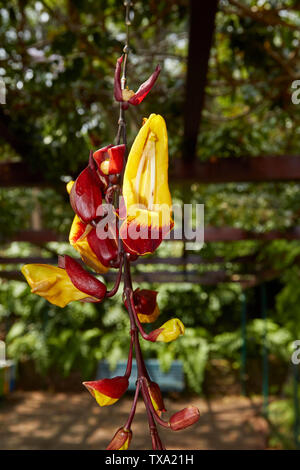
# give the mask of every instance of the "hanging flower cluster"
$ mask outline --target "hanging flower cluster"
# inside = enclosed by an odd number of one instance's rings
[[[32,292],[45,298],[53,304],[62,307],[73,301],[90,302],[101,302],[117,293],[122,277],[124,284],[123,299],[130,318],[130,344],[127,366],[124,375],[95,381],[84,382],[84,385],[100,406],[110,406],[122,397],[128,388],[134,350],[137,363],[138,375],[134,400],[129,416],[124,426],[117,430],[107,450],[128,450],[132,436],[131,425],[134,416],[138,397],[141,392],[146,407],[153,449],[164,449],[157,431],[156,423],[176,431],[191,425],[199,419],[199,409],[190,406],[176,413],[167,420],[162,418],[165,408],[159,385],[151,380],[147,371],[140,348],[139,335],[145,340],[153,342],[172,342],[184,333],[184,324],[177,318],[170,319],[159,328],[146,333],[141,324],[154,322],[160,314],[157,302],[157,292],[145,289],[133,289],[129,263],[138,257],[155,251],[174,225],[171,215],[171,198],[168,185],[168,141],[165,121],[160,115],[152,114],[144,122],[132,146],[126,163],[126,138],[124,112],[130,103],[135,106],[141,103],[154,84],[160,71],[159,65],[153,74],[139,89],[136,93],[122,88],[120,75],[123,57],[117,60],[115,76],[115,99],[120,102],[120,115],[117,142],[90,153],[88,164],[75,181],[68,183],[67,188],[75,215],[71,228],[69,238],[70,243],[80,255],[82,261],[76,260],[69,256],[59,257],[57,266],[42,264],[29,264],[22,267],[22,271],[31,288]],[[109,292],[106,285],[95,276],[106,272],[110,269],[118,270],[113,288]],[[92,274],[81,265],[83,261],[96,274]]]

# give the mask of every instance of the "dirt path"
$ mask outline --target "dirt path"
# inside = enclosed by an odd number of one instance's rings
[[[0,449],[4,450],[17,449],[105,449],[116,429],[125,422],[130,406],[131,400],[127,397],[112,407],[100,408],[92,398],[85,392],[78,394],[69,394],[61,393],[53,394],[42,392],[16,392],[0,404]],[[267,429],[265,423],[258,415],[261,404],[260,399],[250,400],[243,397],[227,397],[208,401],[201,399],[195,399],[176,401],[166,400],[166,407],[171,414],[189,404],[198,406],[202,415],[198,424],[179,433],[161,429],[160,434],[168,449],[262,449],[266,448]],[[140,401],[137,408],[137,412],[132,429],[134,434],[131,450],[150,449],[144,406]]]

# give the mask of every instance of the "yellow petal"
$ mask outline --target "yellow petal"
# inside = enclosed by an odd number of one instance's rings
[[[54,266],[43,264],[29,264],[23,266],[21,270],[31,288],[31,291],[36,294],[47,299],[51,303],[60,307],[63,307],[73,300],[81,300],[89,297],[87,294],[80,291],[73,285],[65,270]]]
[[[142,313],[137,312],[139,320],[142,323],[153,323],[158,317],[160,313],[158,305],[157,304],[154,310],[150,315],[146,315]]]
[[[72,246],[79,252],[84,262],[98,273],[104,273],[108,271],[108,268],[103,265],[94,253],[90,247],[87,238],[88,234],[92,227],[93,226],[84,224],[77,215],[75,215],[71,228],[69,236],[69,241]]]
[[[69,195],[70,193],[72,188],[75,182],[75,181],[72,180],[68,182],[66,186],[66,188]]]
[[[121,446],[119,450],[128,450],[130,442],[130,440],[128,437],[122,447]]]
[[[125,170],[123,186],[123,194],[127,217],[120,229],[120,236],[124,242],[127,251],[141,255],[153,252],[174,226],[171,216],[171,209],[172,203],[168,185],[168,140],[165,120],[159,115],[151,114],[149,118],[145,121],[136,138],[131,148]],[[142,229],[142,235],[137,234],[137,238],[129,233],[138,231]]]
[[[163,329],[163,331],[157,336],[156,341],[166,342],[170,342],[176,339],[179,335],[183,335],[185,331],[185,329],[183,324],[180,319],[174,318],[168,321],[162,325],[159,329]]]
[[[108,406],[113,404],[118,401],[119,398],[113,398],[106,395],[96,390],[94,390],[94,396],[99,406]]]
[[[123,193],[127,210],[130,210],[130,205],[140,204],[144,205],[147,210],[153,210],[153,206],[159,204],[167,204],[170,208],[172,203],[168,185],[168,140],[166,126],[164,119],[159,115],[151,114],[140,130],[133,144],[129,154],[124,176]]]

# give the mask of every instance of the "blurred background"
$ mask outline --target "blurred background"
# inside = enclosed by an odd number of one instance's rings
[[[185,241],[165,241],[154,255],[139,260],[132,269],[139,286],[159,290],[158,301],[161,313],[153,329],[171,317],[179,317],[187,327],[185,336],[170,344],[141,343],[158,382],[163,381],[168,410],[193,402],[199,406],[203,415],[196,429],[165,437],[167,448],[181,449],[274,448],[294,449],[300,446],[299,367],[291,362],[294,341],[300,338],[300,188],[300,106],[293,97],[299,77],[300,8],[297,0],[213,0],[205,2],[183,0],[133,1],[134,18],[130,30],[129,88],[136,90],[159,63],[162,69],[158,82],[142,105],[127,111],[128,140],[131,145],[144,117],[153,112],[165,117],[169,135],[170,187],[174,203],[205,203],[205,242],[202,249],[190,251]],[[0,350],[0,449],[102,448],[126,418],[130,395],[112,408],[101,410],[82,389],[81,381],[95,378],[103,369],[114,375],[127,355],[129,321],[119,296],[100,305],[72,303],[63,310],[32,294],[19,269],[28,262],[56,263],[57,254],[75,254],[67,242],[73,214],[64,185],[86,166],[89,151],[111,143],[117,135],[118,105],[113,99],[113,77],[116,60],[121,54],[125,39],[124,8],[122,0],[0,0],[0,75],[6,89],[6,103],[0,104],[0,340],[5,342]],[[142,406],[138,408],[134,448],[148,446]],[[115,275],[110,272],[106,279],[109,286]]]

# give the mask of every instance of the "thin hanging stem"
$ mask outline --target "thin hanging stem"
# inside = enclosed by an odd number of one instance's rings
[[[140,390],[140,382],[137,381],[137,384],[134,399],[133,401],[131,410],[127,421],[124,427],[125,430],[129,430],[131,426],[133,419],[135,415],[137,403],[138,398]]]
[[[114,286],[111,290],[106,292],[106,297],[109,298],[114,296],[117,292],[119,288],[122,277],[123,267],[123,253],[120,253],[120,262],[119,269],[117,277],[115,281],[115,285]]]
[[[131,331],[131,337],[129,351],[128,357],[126,370],[125,373],[125,377],[129,378],[131,374],[132,368],[133,349],[134,339],[134,333],[132,329]]]

